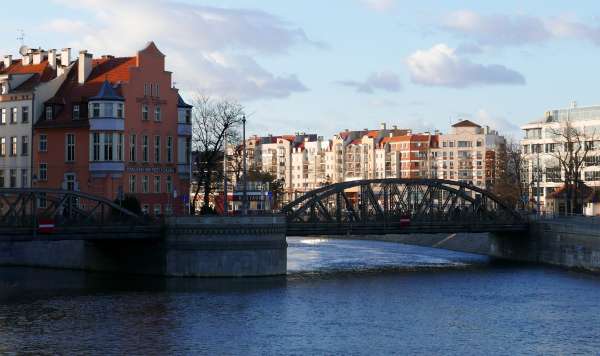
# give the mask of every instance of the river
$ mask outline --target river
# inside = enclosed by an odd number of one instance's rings
[[[543,266],[494,262],[479,256],[384,242],[289,238],[288,275],[284,277],[252,279],[166,279],[66,271],[16,268],[0,268],[0,354],[83,355],[137,354],[141,355],[190,354],[222,355],[319,354],[368,355],[409,354],[511,355],[520,354],[600,354],[600,277]]]

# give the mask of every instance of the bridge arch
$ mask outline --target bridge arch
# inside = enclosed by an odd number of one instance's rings
[[[80,225],[85,226],[102,225],[108,223],[140,223],[142,217],[105,198],[82,192],[56,189],[34,188],[0,188],[0,226],[25,227],[35,227],[41,219],[52,219],[57,226],[69,226]]]
[[[420,227],[428,227],[439,226],[441,230],[447,231],[454,228],[457,232],[475,227],[479,230],[492,229],[499,226],[515,226],[522,223],[522,217],[491,192],[464,182],[439,179],[417,179],[389,178],[385,179],[358,180],[333,184],[316,189],[294,200],[282,208],[282,212],[287,216],[288,231],[295,232],[312,231],[323,233],[348,233],[359,228],[368,231],[400,232],[416,230]],[[413,229],[405,229],[409,223]]]

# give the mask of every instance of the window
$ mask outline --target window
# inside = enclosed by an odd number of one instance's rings
[[[94,161],[100,161],[100,133],[94,132],[96,133],[92,133],[92,140],[91,138],[92,144],[92,151],[91,160]]]
[[[71,173],[67,173],[69,174],[65,174],[65,186],[66,190],[73,191],[77,190],[76,189],[76,183],[75,174]]]
[[[185,123],[187,124],[191,124],[191,111],[190,109],[186,109],[185,112]]]
[[[173,147],[173,138],[170,136],[168,136],[167,139],[167,155],[166,159],[168,163],[170,163],[172,162],[172,158],[173,152],[172,153]]]
[[[75,135],[73,134],[66,134],[66,147],[65,151],[66,159],[67,162],[71,162],[75,161]]]
[[[172,193],[173,185],[172,181],[172,177],[171,176],[167,176],[166,179],[166,192],[168,193]]]
[[[16,188],[17,186],[17,170],[15,169],[10,169],[9,172],[9,187],[12,188]]]
[[[28,154],[28,136],[22,136],[21,149],[21,155],[23,156],[27,156]]]
[[[159,89],[159,85],[157,82],[155,85],[155,96],[158,97],[160,96]]]
[[[15,124],[17,123],[18,109],[17,107],[13,107],[11,110],[10,122],[11,124]]]
[[[4,107],[1,111],[0,122],[2,125],[6,124],[6,119],[7,121],[6,114],[7,116],[7,111]]]
[[[123,118],[124,116],[124,104],[122,103],[118,103],[117,106],[117,118]]]
[[[147,121],[148,119],[148,105],[144,104],[142,106],[142,119],[143,121]]]
[[[39,151],[42,152],[46,152],[47,150],[47,135],[43,134],[41,136],[40,134],[39,147]]]
[[[160,106],[156,106],[155,109],[155,121],[161,121],[161,110]]]
[[[148,85],[146,82],[144,85],[144,96],[148,96]]]
[[[53,111],[52,106],[47,106],[45,110],[45,116],[46,120],[52,120],[53,118]]]
[[[130,136],[130,160],[131,162],[135,162],[136,160],[136,135],[134,134]]]
[[[22,115],[22,123],[28,123],[29,121],[29,108],[27,106],[23,106],[21,109]]]
[[[159,216],[161,213],[161,205],[159,204],[155,204],[154,207],[154,214],[155,216]]]
[[[143,204],[142,207],[142,212],[145,216],[146,215],[149,213],[149,205],[147,204]]]
[[[17,154],[17,138],[16,136],[10,138],[10,156],[16,156]]]
[[[45,193],[40,193],[38,196],[38,208],[42,208],[42,209],[47,207],[47,201]]]
[[[143,153],[142,161],[144,162],[148,162],[148,136],[146,135],[143,136],[142,149],[142,155]]]
[[[154,193],[160,193],[161,191],[161,177],[159,176],[155,176],[154,179]]]
[[[47,163],[40,163],[39,166],[39,173],[38,171],[39,176],[39,180],[44,181],[46,181],[48,176],[47,177],[48,172],[48,168]]]
[[[190,163],[191,155],[191,137],[187,137],[186,138],[185,157],[185,161],[188,165]]]
[[[6,139],[5,137],[1,137],[0,140],[0,156],[6,156]]]
[[[130,175],[129,178],[129,192],[131,193],[135,193],[136,189],[136,176],[134,175]]]
[[[29,186],[28,171],[27,169],[21,169],[21,187],[25,188]]]
[[[100,117],[100,104],[98,103],[92,103],[91,117]]]
[[[142,176],[142,193],[148,193],[149,191],[149,177],[147,176]]]
[[[80,108],[79,104],[73,104],[72,116],[73,120],[78,120],[80,117]]]
[[[155,152],[154,151],[155,162],[160,162],[160,145],[161,143],[160,136],[155,136],[155,140],[154,144]]]
[[[105,133],[104,136],[104,161],[112,161],[113,159],[113,137],[112,133]]]
[[[104,103],[104,117],[112,117],[114,116],[113,109],[113,103]]]
[[[4,188],[5,186],[5,181],[4,170],[0,170],[0,188]]]
[[[118,135],[117,148],[117,156],[116,160],[119,161],[123,161],[123,151],[124,137],[122,133],[119,133]]]

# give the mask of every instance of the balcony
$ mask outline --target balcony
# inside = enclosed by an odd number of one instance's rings
[[[190,124],[182,123],[178,123],[177,132],[178,132],[178,136],[191,136],[192,132],[192,125]]]
[[[120,118],[102,117],[95,118],[90,118],[89,121],[91,131],[124,131],[124,119]]]

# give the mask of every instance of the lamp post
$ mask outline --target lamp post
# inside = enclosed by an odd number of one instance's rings
[[[225,216],[229,215],[228,214],[228,198],[227,193],[228,195],[227,176],[227,128],[226,126],[224,131],[224,135],[223,164],[223,188],[224,192],[223,205],[223,211]]]
[[[246,130],[245,125],[246,127],[246,119],[245,114],[242,118],[243,130],[243,186],[242,209],[242,214],[246,216],[248,212],[247,199],[247,165],[246,138],[246,133],[245,135]]]

